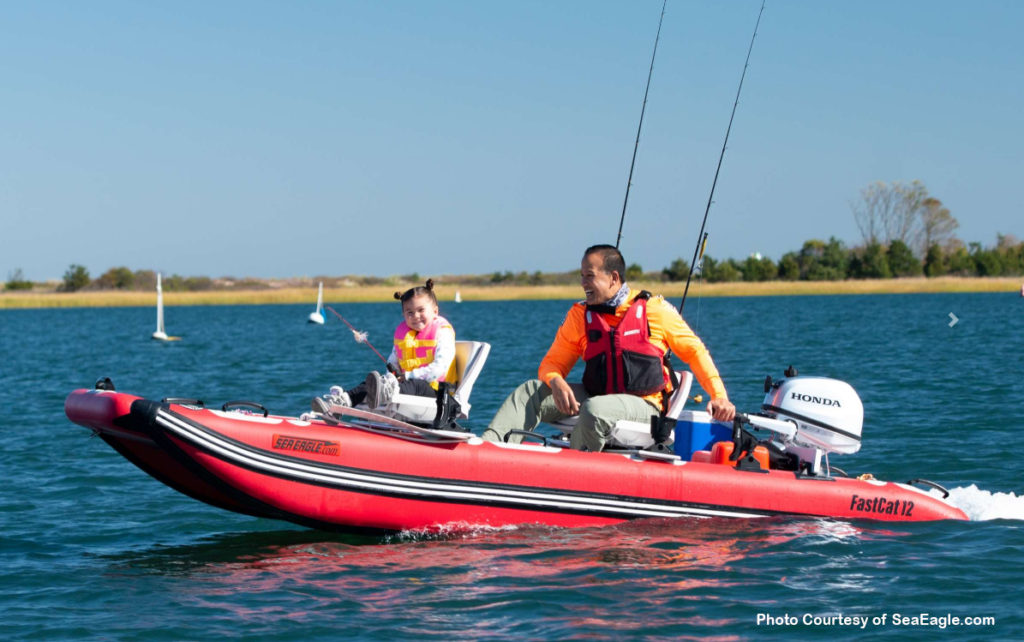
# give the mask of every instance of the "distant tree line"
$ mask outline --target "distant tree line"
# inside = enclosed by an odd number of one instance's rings
[[[874,183],[861,190],[860,199],[850,206],[863,239],[852,248],[835,238],[806,240],[798,251],[787,252],[777,262],[756,253],[744,259],[717,259],[705,254],[693,273],[708,282],[796,280],[816,281],[953,275],[966,277],[1024,276],[1024,242],[1011,235],[998,234],[994,246],[983,246],[976,242],[964,243],[954,235],[959,223],[939,200],[929,195],[923,184],[915,182]],[[66,293],[82,290],[154,290],[157,273],[151,270],[133,271],[126,267],[111,268],[94,280],[84,266],[71,264],[57,289]],[[578,270],[562,272],[497,272],[481,275],[439,277],[441,283],[470,285],[562,285],[579,283]],[[226,289],[265,289],[276,286],[267,280],[170,276],[161,281],[166,291],[196,291]],[[424,279],[417,273],[388,277],[359,276],[313,277],[312,282],[322,281],[328,287],[419,284]],[[689,262],[679,257],[659,272],[645,272],[639,264],[630,264],[625,272],[627,280],[685,281],[690,272]],[[5,290],[31,290],[35,284],[27,280],[19,268],[9,274]],[[285,284],[306,287],[310,279]]]
[[[852,213],[862,235],[862,243],[850,248],[833,236],[827,241],[816,239],[805,241],[800,250],[786,253],[776,262],[756,254],[741,261],[734,259],[717,260],[705,255],[694,273],[711,282],[733,281],[878,279],[923,276],[1024,276],[1024,243],[1011,235],[998,234],[995,245],[986,247],[976,242],[965,244],[953,234],[960,225],[938,198],[931,197],[922,183],[914,182],[873,183],[862,190],[860,200],[851,204]],[[673,281],[685,280],[689,272],[689,263],[681,258],[662,270],[663,279]]]
[[[742,261],[731,259],[718,260],[706,254],[694,274],[707,282],[790,280],[820,281],[854,279],[880,279],[921,276],[934,277],[946,275],[972,277],[1024,275],[1024,244],[1011,235],[998,235],[995,246],[984,247],[974,242],[966,245],[956,240],[944,246],[932,244],[923,259],[916,256],[906,243],[898,239],[885,244],[876,242],[851,248],[832,236],[827,242],[815,239],[805,241],[800,251],[787,252],[778,262],[755,254]],[[668,281],[685,281],[689,270],[688,262],[677,258],[670,266],[663,269],[662,278]]]
[[[109,269],[97,278],[92,278],[87,268],[78,264],[72,264],[65,272],[61,281],[57,288],[57,292],[70,292],[96,290],[153,290],[156,286],[156,272],[152,270],[141,270],[133,271],[126,267],[117,267]],[[232,288],[241,289],[261,289],[270,287],[265,281],[257,279],[236,280],[229,277],[220,279],[212,279],[208,277],[183,277],[179,275],[172,275],[162,279],[162,288],[167,291],[197,291]],[[16,269],[9,277],[5,286],[5,290],[31,290],[36,286],[33,282],[25,280],[21,269]]]

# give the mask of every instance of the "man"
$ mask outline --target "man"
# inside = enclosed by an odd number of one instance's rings
[[[510,430],[532,430],[541,422],[551,422],[578,414],[579,418],[570,438],[573,449],[600,451],[606,443],[617,420],[624,419],[646,423],[663,408],[672,387],[666,352],[671,351],[688,364],[702,387],[712,396],[706,410],[717,420],[731,422],[736,412],[707,349],[676,311],[665,299],[632,289],[624,282],[625,262],[617,248],[609,245],[596,245],[586,249],[581,265],[581,283],[586,300],[572,306],[538,369],[538,378],[523,383],[507,398],[482,436],[486,439],[500,442]],[[587,362],[582,385],[568,383],[565,378],[581,356]],[[520,441],[516,435],[510,441]]]

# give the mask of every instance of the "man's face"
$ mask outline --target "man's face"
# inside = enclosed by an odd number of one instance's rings
[[[581,264],[581,285],[584,291],[586,303],[591,305],[602,304],[606,302],[616,294],[622,285],[621,279],[617,272],[608,273],[604,271],[602,258],[600,254],[594,253],[584,257]]]

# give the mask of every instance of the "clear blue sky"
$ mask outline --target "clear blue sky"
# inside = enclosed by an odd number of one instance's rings
[[[19,267],[30,280],[58,279],[72,262],[85,265],[95,277],[115,265],[189,275],[278,277],[355,274],[453,274],[576,269],[582,248],[596,242],[614,242],[661,0],[622,1],[109,2],[6,2],[0,24],[0,115],[0,279]],[[768,0],[711,212],[709,253],[720,258],[760,252],[775,259],[810,238],[836,236],[852,246],[861,241],[849,205],[870,182],[920,180],[961,221],[960,238],[992,244],[998,232],[1024,237],[1024,47],[1024,3],[1009,0],[968,2]],[[621,248],[629,261],[656,270],[692,252],[760,0],[668,0]]]

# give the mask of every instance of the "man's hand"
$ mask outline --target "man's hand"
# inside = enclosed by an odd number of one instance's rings
[[[576,399],[571,387],[562,377],[556,376],[549,380],[548,384],[551,389],[553,400],[558,410],[567,415],[577,415],[579,412],[580,404]]]
[[[731,422],[735,416],[735,405],[726,399],[714,399],[707,405],[707,412],[716,420],[726,422]]]

